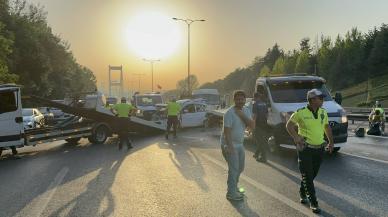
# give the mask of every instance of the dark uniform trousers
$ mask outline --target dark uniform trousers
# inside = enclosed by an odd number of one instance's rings
[[[119,144],[120,148],[123,144],[126,144],[128,146],[132,145],[130,143],[129,134],[128,123],[130,119],[126,117],[119,117],[119,120],[117,121],[117,125],[116,127],[119,138]]]
[[[167,123],[167,127],[166,131],[168,131],[165,133],[169,134],[171,127],[173,127],[173,135],[176,136],[177,127],[179,122],[178,119],[178,117],[176,116],[168,116]]]
[[[256,143],[257,149],[255,153],[256,156],[259,156],[261,153],[261,156],[265,158],[266,156],[267,143],[268,139],[267,131],[268,130],[263,127],[261,127],[257,126],[254,131],[254,135],[253,135],[255,140],[253,141]]]
[[[322,161],[324,150],[323,145],[319,148],[315,148],[305,147],[302,151],[298,151],[298,159],[299,169],[302,175],[302,179],[300,188],[300,192],[301,196],[307,196],[310,202],[314,203],[317,201],[316,197],[314,184],[313,181],[317,175]]]

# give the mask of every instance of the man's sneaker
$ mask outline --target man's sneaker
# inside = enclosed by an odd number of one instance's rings
[[[243,200],[244,196],[242,194],[238,193],[231,195],[233,194],[228,194],[227,192],[226,197],[228,200],[236,201],[240,201]]]
[[[245,189],[242,187],[238,187],[238,192],[242,194],[246,193],[245,192]]]
[[[310,209],[311,209],[313,213],[320,213],[321,211],[321,210],[318,205],[318,202],[314,202],[316,203],[310,203]]]

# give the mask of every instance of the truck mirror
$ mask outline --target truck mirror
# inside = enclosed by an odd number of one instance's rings
[[[334,98],[335,102],[337,102],[340,106],[342,103],[342,93],[340,92],[336,92]]]

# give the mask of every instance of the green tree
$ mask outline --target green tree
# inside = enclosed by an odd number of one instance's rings
[[[182,97],[186,97],[191,96],[191,93],[189,93],[188,86],[188,80],[187,76],[186,78],[181,80],[177,82],[176,87]],[[190,77],[190,89],[192,90],[196,89],[199,85],[197,77],[195,75],[191,74]]]
[[[260,78],[261,77],[269,76],[271,72],[269,67],[266,65],[261,69],[261,70],[259,74]]]
[[[279,57],[276,61],[272,70],[271,74],[276,75],[286,74],[285,73],[285,59],[283,57]]]
[[[7,35],[4,24],[0,22],[0,84],[3,83],[16,83],[18,79],[18,76],[9,72],[7,63],[9,54],[12,52],[12,48],[13,42]]]
[[[303,50],[298,57],[295,68],[295,73],[300,73],[311,74],[311,67],[310,60],[310,56],[307,50]]]

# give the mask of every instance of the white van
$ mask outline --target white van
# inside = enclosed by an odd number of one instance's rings
[[[23,118],[21,106],[20,92],[20,87],[16,85],[12,84],[5,84],[0,86],[0,149],[7,147],[14,146],[19,147],[23,146],[24,142],[23,133],[24,135]]]
[[[209,110],[213,110],[220,109],[221,105],[220,95],[217,89],[196,89],[198,90],[193,90],[192,95],[193,98],[196,99],[203,99],[206,101]]]
[[[285,126],[286,122],[294,111],[307,105],[307,100],[306,96],[308,91],[314,88],[321,90],[326,96],[324,99],[323,108],[327,111],[329,119],[329,123],[332,129],[334,139],[335,147],[334,151],[338,151],[343,144],[347,141],[347,137],[348,123],[345,111],[340,105],[333,100],[325,85],[325,81],[323,78],[315,76],[302,76],[293,75],[289,76],[267,77],[259,77],[256,82],[255,91],[262,93],[266,96],[266,100],[269,110],[267,122],[267,128],[271,137],[269,140],[270,150],[272,151],[279,147],[291,148],[295,149],[294,142],[287,132]]]

